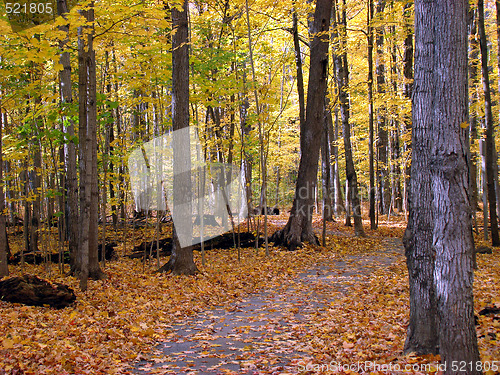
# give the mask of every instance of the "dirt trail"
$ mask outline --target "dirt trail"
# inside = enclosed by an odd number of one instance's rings
[[[270,289],[251,294],[228,309],[216,309],[204,312],[173,325],[171,334],[157,347],[157,351],[151,362],[142,361],[136,364],[134,374],[271,374],[298,373],[298,362],[310,358],[303,337],[308,335],[308,325],[313,319],[315,311],[326,308],[331,302],[331,291],[333,287],[337,295],[348,295],[350,285],[366,281],[376,268],[387,267],[403,256],[403,248],[400,239],[385,239],[384,249],[376,255],[354,256],[343,256],[341,260],[334,258],[327,264],[321,264],[303,273],[289,286],[280,290]]]

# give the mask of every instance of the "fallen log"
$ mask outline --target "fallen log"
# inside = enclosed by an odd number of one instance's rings
[[[30,264],[40,264],[46,262],[59,263],[59,253],[52,253],[43,254],[40,252],[32,253],[34,252],[23,253],[24,262]],[[118,258],[115,248],[118,244],[116,242],[113,242],[105,244],[105,254],[106,260],[113,260]],[[8,258],[8,263],[14,265],[21,264],[21,253],[19,252]],[[70,260],[70,256],[68,251],[64,251],[62,254],[63,258],[63,263],[69,264]],[[98,257],[99,261],[102,261],[102,244],[98,244]]]
[[[475,251],[476,254],[492,254],[492,249],[490,247],[486,246],[483,246],[476,248]]]
[[[30,264],[40,264],[45,262],[58,263],[59,261],[59,253],[53,253],[43,254],[39,252],[33,253],[34,252],[23,253],[24,262]],[[21,253],[18,252],[9,258],[8,261],[9,264],[16,265],[21,263]],[[64,263],[69,263],[69,254],[67,251],[62,254]]]
[[[138,258],[142,258],[144,257],[149,258],[150,250],[153,258],[156,258],[156,254],[157,242],[156,240],[152,241],[146,241],[138,245],[133,247],[132,253],[125,255],[128,257],[133,259]],[[170,238],[159,239],[159,250],[160,256],[167,256],[171,254],[172,246],[172,239]]]
[[[479,315],[499,315],[500,313],[500,308],[499,308],[495,306],[487,306],[479,312]]]
[[[19,303],[27,305],[40,306],[48,305],[57,308],[64,308],[71,304],[76,300],[76,296],[73,290],[64,284],[56,283],[51,283],[34,275],[24,275],[20,277],[13,277],[0,282],[0,300],[15,303]]]
[[[256,207],[252,209],[251,212],[254,216],[257,215],[265,215],[265,207]],[[267,210],[267,214],[270,215],[279,215],[280,213],[280,212],[279,208],[275,207],[269,207],[268,205]]]
[[[204,250],[215,249],[230,249],[235,247],[235,240],[238,247],[238,233],[235,233],[233,239],[233,232],[228,232],[208,240],[204,241]],[[151,251],[152,258],[156,258],[156,240],[152,241],[146,241],[134,247],[132,253],[125,255],[128,257],[133,259],[146,257],[147,260]],[[241,248],[251,247],[255,247],[256,239],[254,233],[244,232],[239,233],[239,243]],[[172,239],[170,238],[159,239],[159,250],[160,256],[170,256],[172,249]],[[201,251],[201,243],[198,243],[193,246],[193,250]],[[264,243],[264,238],[259,238],[259,247]],[[199,238],[194,238],[195,242],[199,242]]]
[[[204,249],[230,249],[235,247],[235,240],[238,247],[238,233],[234,233],[234,238],[232,232],[228,232],[213,238],[205,241]],[[255,246],[256,239],[254,234],[249,232],[240,232],[239,235],[239,243],[241,248],[251,247]],[[199,243],[193,246],[193,250],[201,250],[201,244]],[[259,238],[259,246],[265,241],[261,238]]]

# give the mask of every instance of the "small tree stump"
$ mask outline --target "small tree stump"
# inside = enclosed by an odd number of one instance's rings
[[[2,300],[14,303],[19,303],[28,305],[39,306],[48,305],[57,308],[63,308],[71,304],[76,300],[76,296],[71,288],[65,285],[58,283],[51,283],[36,276],[28,275],[24,275],[20,277],[13,277],[0,282],[0,300]]]

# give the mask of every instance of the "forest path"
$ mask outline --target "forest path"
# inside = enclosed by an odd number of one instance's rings
[[[307,337],[310,324],[314,322],[315,313],[327,308],[332,303],[332,289],[337,296],[348,295],[351,285],[366,282],[374,270],[387,267],[404,256],[401,240],[392,238],[383,240],[383,249],[374,255],[332,257],[328,263],[319,264],[303,273],[288,286],[256,292],[237,302],[230,308],[206,311],[172,325],[172,333],[157,346],[155,353],[150,360],[137,363],[134,369],[134,374],[276,374],[297,373],[301,365],[312,360],[308,351]]]

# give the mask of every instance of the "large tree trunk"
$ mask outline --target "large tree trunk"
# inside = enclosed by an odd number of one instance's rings
[[[351,129],[349,115],[349,100],[348,96],[349,82],[349,76],[347,59],[346,38],[346,8],[344,0],[342,16],[334,6],[335,11],[333,17],[336,24],[334,28],[334,33],[336,33],[335,40],[342,40],[342,46],[337,46],[334,48],[333,59],[335,72],[335,76],[339,98],[340,106],[340,113],[344,142],[346,165],[346,176],[348,183],[348,191],[346,191],[346,198],[352,207],[352,213],[354,220],[354,230],[356,236],[365,236],[361,215],[361,207],[358,189],[357,177],[354,165],[351,142]],[[346,203],[346,212],[349,213],[349,208]]]
[[[71,116],[67,116],[68,124],[65,130],[68,134],[70,140],[65,148],[65,174],[64,178],[66,191],[66,207],[65,212],[68,244],[70,255],[70,263],[71,271],[75,271],[77,262],[76,258],[77,254],[78,242],[78,188],[76,154],[76,145],[74,141],[75,132],[74,129],[74,123]],[[73,102],[72,95],[71,69],[70,56],[69,52],[61,52],[60,58],[60,62],[63,68],[60,73],[59,80],[61,99],[63,109],[65,105]],[[61,0],[57,2],[59,16],[68,13],[68,8],[66,0]],[[68,41],[67,37],[61,41],[59,46],[61,51],[63,51]],[[69,31],[69,25],[65,25],[58,28],[67,35]]]
[[[480,374],[475,365],[479,360],[477,341],[474,324],[472,284],[473,279],[472,256],[474,247],[472,234],[471,211],[468,193],[469,189],[467,127],[463,125],[467,123],[467,27],[466,16],[469,2],[462,0],[439,0],[435,1],[417,0],[415,4],[415,34],[416,40],[415,85],[413,99],[413,149],[411,173],[410,215],[405,242],[410,281],[410,321],[405,348],[406,352],[414,351],[420,354],[440,352],[442,363],[447,363],[446,375],[460,373],[451,364],[463,362],[468,364],[467,374]]]
[[[101,279],[106,275],[101,271],[98,261],[98,245],[97,241],[98,229],[98,219],[97,215],[98,207],[97,176],[97,141],[96,132],[97,126],[96,103],[96,78],[95,55],[93,48],[93,28],[94,16],[93,4],[87,9],[82,12],[90,26],[82,27],[79,31],[79,140],[80,187],[80,209],[78,251],[80,264],[77,263],[76,270],[80,276],[80,288],[86,291],[88,278]]]
[[[90,134],[90,145],[87,145],[89,148],[91,164],[90,173],[90,188],[89,243],[89,278],[96,280],[106,278],[106,276],[100,267],[98,253],[98,230],[99,194],[98,187],[97,156],[97,114],[96,83],[96,61],[95,52],[93,49],[93,40],[89,40],[94,37],[90,34],[89,38],[88,74],[88,88],[87,121],[88,131]],[[92,7],[89,11],[88,22],[94,22],[94,11]]]
[[[374,120],[373,87],[373,30],[371,24],[373,17],[374,9],[373,4],[373,0],[368,0],[367,23],[367,36],[368,46],[367,50],[368,66],[368,75],[367,79],[368,83],[369,129],[369,194],[369,210],[370,226],[372,230],[377,228],[375,213],[376,206],[375,183],[374,158]]]
[[[191,203],[184,202],[191,202],[191,170],[190,137],[189,133],[181,130],[189,127],[189,64],[188,29],[188,2],[184,0],[182,10],[172,8],[172,25],[174,32],[172,38],[172,104],[174,137],[173,142],[173,170],[174,174],[173,183],[173,205],[172,210],[178,210],[175,215],[181,219],[174,224],[173,233],[173,247],[172,254],[169,260],[159,271],[164,272],[170,271],[174,274],[192,275],[198,271],[193,259],[193,251],[192,246],[181,246],[176,226],[182,225],[182,232],[192,234],[192,214]],[[175,208],[182,204],[184,209]]]
[[[432,111],[434,86],[433,77],[428,74],[434,63],[434,3],[421,0],[415,3],[415,81],[413,89],[412,110],[412,157],[408,199],[409,211],[408,224],[404,238],[404,242],[409,276],[410,298],[410,317],[404,349],[406,353],[415,352],[420,355],[438,352],[438,336],[436,316],[437,311],[433,277],[434,259],[432,244],[432,228],[433,224],[432,207],[432,197],[430,175],[430,159],[431,137],[429,133],[433,118]]]
[[[388,214],[390,201],[389,175],[388,168],[388,137],[386,113],[386,108],[384,104],[380,104],[377,110],[377,128],[378,134],[377,149],[379,170],[377,171],[378,175],[379,211],[382,214]],[[380,99],[386,92],[385,66],[384,57],[384,26],[378,26],[376,29],[376,71],[377,91]],[[382,19],[385,6],[385,0],[378,0],[376,11],[378,19]]]
[[[404,7],[403,17],[405,24],[405,31],[406,35],[404,41],[403,71],[404,75],[404,79],[403,94],[405,98],[411,100],[413,89],[413,36],[412,23],[410,14],[412,5],[409,1]],[[408,205],[409,187],[410,183],[409,179],[410,173],[410,164],[407,160],[404,164],[405,168],[403,207],[405,214],[408,210]],[[409,114],[404,117],[405,130],[410,133],[412,126],[411,117]],[[411,144],[404,142],[404,150],[407,151],[411,149]]]
[[[3,188],[3,171],[2,142],[3,115],[0,101],[0,278],[9,274],[8,266],[7,262],[8,254],[8,243],[6,227],[6,217],[4,213],[5,203],[4,193]]]
[[[37,123],[35,131],[36,136],[32,144],[33,150],[33,162],[34,170],[30,173],[28,173],[31,189],[34,195],[32,206],[29,237],[30,235],[30,251],[37,252],[39,251],[39,229],[41,218],[41,198],[40,194],[41,184],[42,153],[40,141],[36,138],[39,136],[42,119],[38,116],[36,122]],[[35,109],[42,100],[39,98],[35,98]]]
[[[79,89],[79,171],[79,199],[78,242],[76,262],[74,271],[80,278],[80,287],[84,292],[87,288],[88,275],[89,236],[90,206],[90,177],[91,161],[89,157],[90,138],[87,121],[87,102],[88,98],[87,85],[88,75],[87,73],[88,53],[82,30],[80,29],[78,45]]]
[[[401,176],[401,165],[400,128],[400,123],[396,116],[391,116],[391,136],[390,140],[391,160],[390,176],[391,186],[391,206],[393,211],[397,210],[399,214],[402,210],[402,201]],[[398,81],[397,58],[397,51],[396,28],[393,24],[389,28],[390,35],[392,35],[391,42],[391,72],[392,94],[394,97],[398,97]],[[398,106],[392,106],[392,110],[396,113],[400,110]],[[391,10],[392,12],[395,4],[391,3]]]
[[[328,98],[326,98],[325,103],[324,131],[323,142],[321,146],[322,180],[322,199],[323,205],[322,209],[323,213],[323,219],[326,221],[333,221],[333,180],[332,175],[333,171],[331,159],[331,146],[332,142],[331,137],[333,130],[332,116]]]
[[[492,242],[492,246],[500,246],[500,240],[498,227],[496,191],[495,176],[494,172],[495,154],[496,156],[493,128],[494,127],[493,120],[491,93],[488,68],[488,53],[487,49],[484,16],[484,0],[478,0],[478,26],[480,38],[481,62],[485,107],[485,120],[486,164],[487,196],[488,200],[490,221]]]
[[[333,147],[332,151],[334,160],[333,171],[334,202],[334,211],[336,215],[345,211],[346,211],[343,198],[341,185],[340,180],[339,155],[337,143],[338,142],[339,124],[339,115],[338,106],[335,109],[335,117],[333,135]]]
[[[433,197],[434,222],[433,229],[433,244],[435,252],[435,264],[434,275],[438,312],[439,349],[442,363],[452,364],[461,361],[474,365],[467,368],[467,374],[482,374],[475,365],[480,361],[474,320],[473,291],[473,263],[472,259],[474,247],[471,218],[471,210],[468,192],[468,159],[467,126],[460,126],[468,121],[467,64],[467,13],[469,5],[467,0],[442,0],[437,2],[435,13],[435,48],[434,83],[435,91],[433,111],[428,109],[433,118],[431,137],[434,141],[431,151],[431,181]],[[455,374],[460,372],[448,366],[445,374]],[[479,13],[483,13],[482,0],[479,0]]]
[[[479,208],[478,203],[478,195],[477,176],[478,170],[477,166],[478,160],[477,153],[474,149],[474,145],[478,138],[477,125],[478,114],[477,113],[477,102],[479,101],[478,92],[478,73],[479,69],[478,65],[479,55],[479,47],[476,35],[477,31],[477,10],[475,11],[471,11],[471,16],[469,28],[470,45],[469,46],[469,78],[471,83],[470,87],[469,104],[470,144],[471,144],[470,185],[469,191],[473,213],[474,221],[476,221],[476,212]]]
[[[250,106],[248,97],[246,81],[246,70],[244,66],[242,70],[242,75],[243,93],[241,93],[239,98],[241,103],[239,108],[240,110],[240,116],[241,144],[242,162],[241,166],[244,176],[244,184],[247,203],[247,208],[250,215],[253,211],[252,194],[252,171],[253,159],[251,154],[248,150],[247,144],[250,142],[250,135],[252,128],[251,124],[248,120],[248,110]]]
[[[332,4],[331,0],[317,0],[314,16],[310,31],[313,38],[310,45],[310,66],[305,125],[301,132],[301,155],[295,196],[289,220],[284,228],[274,233],[270,240],[279,245],[283,245],[293,251],[305,241],[315,244],[319,244],[312,227],[312,217],[314,201],[315,185],[317,177],[319,154],[323,132],[324,110],[328,73],[328,51],[329,41],[328,34]]]
[[[296,10],[294,9],[292,16],[292,30],[294,46],[296,67],[297,85],[297,89],[299,105],[299,116],[300,130],[302,134],[305,123],[305,103],[304,86],[303,77],[302,62],[298,30],[298,22]]]
[[[251,31],[248,0],[246,0],[245,3],[246,16],[248,41],[250,62],[252,74],[252,80],[254,88],[254,95],[259,135],[259,146],[260,168],[262,181],[260,199],[259,212],[263,207],[264,221],[265,254],[269,257],[268,235],[267,194],[267,167],[264,140],[264,132],[260,114],[259,98],[256,86],[256,76],[253,55],[253,44],[251,35]]]

